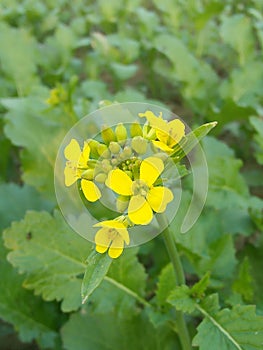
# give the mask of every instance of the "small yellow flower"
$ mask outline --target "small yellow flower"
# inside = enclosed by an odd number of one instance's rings
[[[75,183],[81,176],[82,172],[88,169],[87,163],[89,159],[90,152],[90,148],[88,144],[84,145],[83,151],[81,151],[79,144],[75,139],[72,139],[65,149],[64,154],[67,160],[65,170],[64,168],[65,184],[68,187]],[[99,189],[94,182],[83,178],[81,180],[81,187],[84,195],[87,200],[93,202],[97,200],[101,197],[101,193]]]
[[[95,234],[96,251],[100,253],[105,253],[109,247],[108,255],[112,258],[118,258],[122,254],[124,247],[124,241],[127,245],[130,243],[130,239],[128,231],[124,223],[116,220],[109,220],[101,222],[94,225],[94,227],[103,227]]]
[[[175,119],[169,122],[165,121],[162,117],[162,111],[158,117],[151,111],[147,111],[144,113],[139,113],[139,117],[145,117],[152,128],[154,128],[156,133],[157,140],[152,141],[155,146],[160,149],[168,153],[173,153],[173,148],[182,138],[185,134],[185,126],[179,119]]]
[[[130,177],[123,171],[119,169],[116,169],[109,172],[107,179],[105,183],[108,187],[120,195],[131,196],[128,207],[128,218],[135,224],[146,225],[150,223],[153,217],[153,212],[161,213],[165,211],[167,204],[173,200],[173,194],[170,189],[162,186],[154,186],[155,182],[164,169],[163,161],[159,158],[155,157],[148,157],[141,162],[140,169],[140,175],[138,180],[132,181]]]

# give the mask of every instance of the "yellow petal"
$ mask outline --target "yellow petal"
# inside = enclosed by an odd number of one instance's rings
[[[167,204],[173,200],[173,194],[171,190],[165,187],[159,186],[161,187],[153,187],[149,192],[147,196],[147,200],[151,207],[155,212],[160,213],[164,212],[166,209]]]
[[[140,179],[145,181],[149,187],[153,185],[153,184],[162,172],[164,168],[164,166],[163,162],[160,158],[154,157],[148,157],[142,161],[140,168]]]
[[[125,228],[120,228],[122,229],[117,229],[119,235],[120,235],[127,245],[130,243],[130,237],[127,229]]]
[[[70,143],[67,145],[64,151],[65,158],[69,160],[78,162],[79,159],[81,154],[81,150],[79,144],[76,139],[71,139]]]
[[[107,251],[108,247],[107,247],[96,245],[96,251],[99,253],[105,253]]]
[[[168,123],[169,131],[170,135],[170,139],[173,141],[169,143],[171,144],[169,145],[173,146],[179,142],[185,134],[185,126],[179,119],[175,119]]]
[[[81,167],[82,167],[86,166],[89,159],[90,151],[90,146],[87,144],[85,144],[83,150],[80,155],[78,162],[80,166]]]
[[[128,212],[129,219],[135,224],[142,225],[146,225],[150,223],[153,217],[152,209],[143,196],[139,195],[137,195],[132,197],[129,203]]]
[[[107,221],[103,221],[98,223],[92,226],[95,227],[101,227],[118,228],[126,228],[124,224],[121,222],[114,220],[105,220]]]
[[[121,254],[123,252],[124,242],[121,236],[117,235],[113,240],[109,250],[108,253],[111,258],[118,258]]]
[[[130,177],[123,171],[119,169],[115,169],[115,170],[110,171],[106,180],[105,183],[107,186],[118,194],[125,195],[131,195],[132,193],[132,181]]]
[[[109,234],[108,235],[108,230],[107,228],[103,228],[99,230],[98,231],[95,236],[96,250],[98,245],[99,249],[105,248],[106,249],[102,252],[105,252],[109,246],[111,242],[111,238]]]
[[[65,185],[68,187],[75,183],[79,177],[77,173],[76,169],[73,168],[66,165],[65,170],[64,168]]]
[[[169,128],[168,130],[167,125],[165,125],[165,128],[161,129],[156,129],[156,136],[158,139],[160,141],[165,144],[167,144],[169,141],[170,136],[169,135]]]
[[[169,153],[173,152],[173,148],[172,148],[168,146],[164,143],[160,141],[153,141],[151,142],[155,145],[154,146],[160,149],[165,152]]]
[[[81,187],[84,195],[87,200],[91,202],[95,202],[97,200],[101,197],[101,193],[98,187],[91,181],[84,179],[82,179],[81,182]]]

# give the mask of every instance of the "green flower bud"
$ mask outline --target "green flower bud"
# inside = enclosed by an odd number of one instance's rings
[[[147,140],[140,136],[133,137],[131,145],[133,149],[136,153],[141,154],[139,155],[145,154],[145,153],[147,149]]]
[[[110,172],[108,171],[112,170],[112,168],[110,160],[106,159],[104,159],[103,161],[102,159],[101,165],[104,172]]]
[[[89,180],[93,180],[94,176],[94,169],[88,169],[84,171],[81,175],[82,178]]]
[[[99,143],[97,146],[97,154],[98,152],[99,156],[102,156],[105,151],[107,150],[107,146],[105,144]]]
[[[132,151],[131,147],[127,146],[125,147],[124,148],[123,153],[125,156],[126,157],[130,157],[132,155]]]
[[[127,131],[123,124],[121,123],[120,123],[116,126],[115,130],[116,138],[117,136],[117,141],[125,141],[127,138]]]
[[[112,141],[116,141],[116,139],[115,135],[113,131],[110,127],[104,126],[102,128],[101,134],[103,139],[106,144],[108,144]]]
[[[116,142],[110,142],[109,146],[109,150],[112,152],[110,153],[117,154],[119,153],[121,149],[120,145]]]
[[[143,134],[142,129],[139,123],[138,122],[134,122],[131,126],[130,129],[130,133],[132,138],[136,136],[142,136]]]
[[[144,138],[152,140],[156,138],[156,133],[154,128],[152,128],[147,124],[146,123],[143,127],[143,136]]]
[[[107,174],[103,173],[101,173],[95,176],[95,181],[96,181],[100,183],[105,183],[105,182],[107,178]]]
[[[114,166],[118,165],[119,161],[118,159],[114,158],[111,160],[111,164]]]
[[[116,201],[116,206],[118,211],[122,213],[127,209],[129,202],[129,197],[125,196],[119,196]]]
[[[91,155],[94,157],[97,157],[98,155],[97,148],[99,144],[99,142],[93,139],[89,139],[86,141],[90,148]]]

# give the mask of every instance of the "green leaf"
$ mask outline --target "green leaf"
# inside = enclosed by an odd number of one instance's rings
[[[210,281],[210,272],[207,272],[202,278],[201,280],[194,284],[194,285],[191,289],[191,295],[196,298],[199,299],[201,299],[204,295],[204,293],[209,285]]]
[[[28,212],[23,220],[19,222],[14,222],[11,227],[4,231],[4,239],[6,247],[12,250],[8,255],[8,259],[13,266],[17,267],[20,273],[26,273],[26,277],[23,284],[24,288],[33,289],[37,295],[41,295],[43,299],[48,301],[53,300],[62,301],[61,307],[64,312],[75,310],[81,305],[81,276],[85,270],[85,260],[91,248],[89,243],[82,238],[69,228],[59,212],[55,212],[54,217],[45,212]]]
[[[175,161],[178,162],[184,157],[199,143],[201,139],[207,135],[217,124],[217,122],[209,122],[211,123],[204,124],[199,127],[185,136],[179,143],[177,147],[175,149],[172,155],[174,158],[175,156]]]
[[[138,248],[127,248],[118,259],[114,259],[110,267],[107,275],[104,279],[99,288],[95,290],[89,299],[97,312],[102,314],[114,312],[120,317],[128,317],[128,315],[132,316],[136,311],[136,304],[148,306],[148,304],[144,298],[147,274],[146,274],[143,265],[138,260],[137,256]]]
[[[66,121],[68,117],[65,117],[65,123],[61,123],[57,120],[56,122],[49,120],[48,115],[43,113],[46,107],[42,99],[30,96],[30,98],[16,99],[7,99],[1,100],[1,103],[9,110],[5,116],[6,124],[4,130],[5,134],[12,142],[15,145],[24,148],[21,152],[22,170],[23,170],[22,178],[27,184],[31,185],[43,193],[45,197],[55,202],[55,197],[53,180],[54,174],[54,166],[58,148],[66,132],[66,128],[70,126]]]
[[[127,315],[121,318],[116,316],[114,312],[99,314],[93,312],[92,307],[87,307],[80,312],[72,315],[69,320],[62,329],[62,337],[65,350],[82,350],[87,348],[94,350],[116,349],[139,350],[137,349],[152,350],[162,350],[165,344],[165,349],[170,350],[179,350],[180,348],[175,336],[174,332],[166,328],[156,330],[142,313],[130,317]]]
[[[0,58],[1,66],[6,76],[11,78],[15,85],[18,95],[23,96],[27,94],[38,82],[36,75],[36,44],[34,39],[25,28],[11,28],[2,22],[0,25]]]
[[[52,208],[52,204],[40,197],[39,193],[33,188],[29,186],[25,185],[21,187],[13,183],[6,183],[0,185],[0,230],[6,227],[14,220],[18,220],[22,219],[27,209],[31,209],[40,210],[45,209],[47,210]]]
[[[175,284],[175,276],[172,264],[168,263],[162,270],[159,276],[159,280],[157,284],[156,298],[158,305],[163,306],[165,305],[168,297],[170,293],[173,289]]]
[[[60,318],[55,304],[47,303],[43,302],[39,297],[35,297],[32,293],[22,288],[22,283],[23,277],[18,275],[16,271],[12,267],[6,260],[6,252],[0,240],[0,264],[1,284],[2,286],[0,296],[0,318],[5,321],[12,324],[19,335],[20,339],[24,342],[31,342],[34,338],[42,348],[56,349],[56,345],[59,341],[59,337],[57,331],[62,320]]]
[[[242,14],[234,14],[233,16],[224,18],[220,31],[222,37],[224,41],[228,44],[235,50],[236,50],[239,55],[239,62],[242,66],[255,52],[255,46],[254,48],[255,43],[252,26],[251,19]]]
[[[243,306],[237,305],[232,310],[228,309],[224,309],[212,315],[208,313],[201,307],[199,307],[199,311],[206,317],[197,328],[198,332],[193,341],[193,346],[199,346],[199,350],[209,350],[213,349],[218,350],[224,349],[229,350],[256,350],[262,348],[263,340],[263,317],[255,315],[255,306]]]
[[[196,302],[191,296],[191,291],[189,287],[185,285],[181,285],[183,286],[176,287],[174,291],[170,294],[167,300],[170,304],[174,306],[177,310],[182,311],[185,313],[191,313],[195,310],[196,306]]]
[[[232,286],[232,290],[237,293],[241,294],[245,301],[250,302],[252,302],[254,293],[253,286],[253,280],[251,274],[251,265],[250,265],[248,257],[245,257],[245,258],[241,264],[240,263],[238,274]]]
[[[258,149],[256,149],[256,154],[255,152],[256,158],[259,164],[263,165],[263,119],[256,117],[251,117],[250,120],[250,122],[255,129],[257,133],[258,134],[254,135],[254,139],[258,147]]]
[[[87,265],[84,277],[82,283],[81,289],[82,305],[87,301],[89,297],[93,292],[100,284],[107,273],[110,266],[113,260],[106,254],[101,254],[92,252],[87,260]]]

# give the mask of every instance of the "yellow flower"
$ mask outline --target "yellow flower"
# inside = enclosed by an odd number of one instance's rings
[[[111,258],[115,258],[119,257],[122,253],[124,248],[124,241],[127,245],[130,243],[130,239],[128,231],[124,223],[116,220],[108,220],[106,221],[100,222],[94,225],[94,227],[103,227],[95,234],[96,251],[100,253],[105,253],[109,247],[108,253]]]
[[[67,160],[65,170],[64,168],[65,184],[68,187],[75,183],[80,178],[83,171],[88,169],[87,163],[89,159],[90,152],[90,148],[88,144],[84,145],[83,151],[82,152],[78,143],[75,139],[72,139],[65,149],[64,154]],[[98,187],[92,181],[85,179],[81,179],[81,187],[84,195],[87,200],[93,202],[97,200],[101,197],[101,193]]]
[[[173,200],[173,195],[170,189],[162,186],[153,187],[155,182],[164,169],[164,165],[161,159],[156,157],[148,157],[141,162],[140,169],[140,176],[138,180],[132,181],[130,177],[123,171],[119,169],[116,169],[109,172],[108,177],[105,183],[108,187],[120,195],[127,196],[131,196],[128,207],[128,218],[135,224],[146,225],[150,223],[153,217],[153,211],[158,213],[165,212],[167,204]]]
[[[173,148],[182,138],[185,134],[185,126],[179,119],[175,119],[169,122],[165,121],[162,117],[162,113],[161,111],[159,117],[155,116],[152,111],[147,111],[144,113],[139,113],[139,117],[145,117],[152,128],[154,128],[156,133],[157,140],[152,141],[155,146],[160,149],[168,153],[173,152]]]

